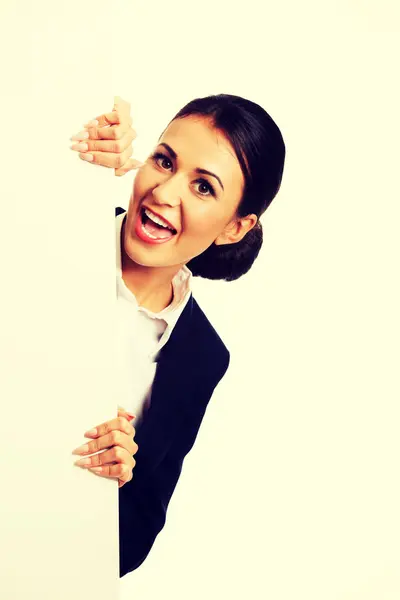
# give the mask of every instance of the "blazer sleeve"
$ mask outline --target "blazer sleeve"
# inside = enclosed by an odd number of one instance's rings
[[[190,403],[191,409],[187,414],[169,450],[160,464],[150,475],[140,468],[139,459],[136,465],[131,482],[119,489],[119,519],[120,529],[119,534],[120,578],[136,569],[143,563],[150,551],[157,536],[164,526],[166,519],[167,508],[180,476],[184,459],[193,446],[209,401],[215,388],[225,374],[229,364],[230,356],[227,350],[226,360],[217,378],[197,388],[196,393],[196,399],[192,398]]]

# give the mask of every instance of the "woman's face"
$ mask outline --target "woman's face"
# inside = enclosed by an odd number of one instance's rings
[[[172,121],[161,137],[154,152],[136,174],[125,225],[124,250],[135,263],[151,267],[167,267],[185,264],[208,248],[213,243],[231,243],[240,239],[256,221],[235,220],[236,211],[243,193],[244,178],[234,150],[224,135],[213,128],[209,121],[198,115]],[[168,229],[161,225],[169,225]]]

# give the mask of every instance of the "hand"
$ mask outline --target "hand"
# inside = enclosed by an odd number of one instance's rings
[[[80,143],[72,144],[71,149],[80,152],[79,157],[91,163],[115,169],[115,176],[121,176],[133,169],[139,168],[143,163],[131,157],[133,151],[132,142],[137,136],[135,131],[131,128],[132,122],[130,114],[130,104],[117,96],[114,99],[114,107],[112,112],[100,115],[94,120],[87,123],[84,130],[70,138]]]
[[[75,465],[87,468],[101,476],[106,477],[117,478],[119,483],[117,487],[121,487],[132,479],[133,475],[133,469],[136,463],[133,455],[138,451],[138,446],[134,441],[135,430],[129,420],[136,417],[126,412],[123,408],[118,407],[118,417],[99,425],[94,429],[86,432],[83,436],[96,439],[75,449],[72,454],[87,455],[106,448],[106,450],[90,457],[84,458],[75,462]]]

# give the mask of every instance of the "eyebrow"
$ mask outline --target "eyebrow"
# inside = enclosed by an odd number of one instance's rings
[[[210,175],[211,176],[215,178],[219,183],[223,191],[224,187],[220,178],[214,173],[205,169],[199,168],[194,169],[197,173]],[[175,161],[177,159],[177,155],[176,153],[168,144],[164,143],[163,143],[158,144],[160,145],[166,148],[166,149]]]

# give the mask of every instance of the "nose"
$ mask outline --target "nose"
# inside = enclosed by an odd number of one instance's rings
[[[173,207],[179,206],[182,202],[183,182],[184,181],[175,174],[160,182],[153,188],[152,195],[157,204],[166,205]]]

